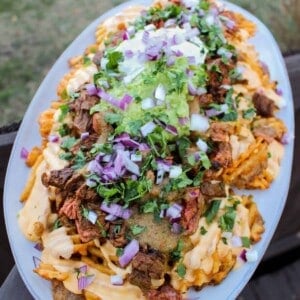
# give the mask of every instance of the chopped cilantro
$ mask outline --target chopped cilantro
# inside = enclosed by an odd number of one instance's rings
[[[273,157],[272,156],[272,155],[269,151],[267,154],[268,159],[269,158]]]
[[[182,254],[181,253],[184,247],[184,245],[183,240],[180,239],[177,244],[176,248],[170,253],[171,260],[175,262],[180,260],[182,256]]]
[[[200,234],[203,235],[205,235],[207,232],[206,228],[203,226],[201,226],[200,230]]]
[[[146,227],[144,226],[137,225],[134,225],[130,226],[130,229],[133,235],[137,235],[141,233],[146,230]]]
[[[58,229],[58,228],[62,227],[62,223],[61,223],[60,219],[56,219],[56,220],[53,225],[53,229],[52,230]]]
[[[101,103],[98,103],[96,104],[90,108],[90,112],[89,112],[91,115],[97,112],[100,112],[102,110]]]
[[[233,229],[236,216],[236,211],[231,207],[227,207],[226,212],[220,217],[219,222],[219,226],[223,231],[227,232],[231,232]]]
[[[97,192],[101,197],[105,199],[105,201],[110,201],[112,197],[118,196],[119,198],[120,194],[120,190],[115,186],[113,187],[105,186],[101,184],[99,184],[97,188]]]
[[[250,248],[251,244],[251,241],[248,237],[244,236],[245,237],[241,237],[242,245],[243,247]]]
[[[177,267],[176,271],[179,276],[179,277],[184,278],[184,277],[186,273],[186,267],[182,264],[184,263],[179,263]]]
[[[102,153],[108,154],[112,154],[113,150],[112,148],[112,144],[108,143],[102,144],[95,143],[97,144],[94,144],[90,151],[91,154],[94,155],[95,155],[101,152]]]
[[[213,200],[210,204],[210,205],[204,214],[207,223],[210,224],[216,216],[220,207],[221,201],[222,200]]]
[[[59,156],[60,159],[69,161],[70,160],[73,158],[73,154],[69,152],[63,152],[65,153],[61,153]]]
[[[157,201],[153,200],[151,201],[147,201],[142,207],[142,212],[145,213],[153,213],[158,210],[158,205]]]
[[[65,124],[63,124],[59,127],[58,132],[61,137],[63,137],[69,134],[70,132],[70,130],[67,124],[63,123]]]
[[[83,206],[81,206],[81,213],[84,218],[88,219],[89,211],[88,209]]]
[[[65,150],[69,150],[77,143],[77,139],[74,137],[66,137],[61,144],[60,147]]]
[[[204,152],[200,152],[200,159],[203,166],[206,170],[210,168],[211,167],[211,163],[206,153]]]
[[[124,251],[124,249],[122,248],[116,248],[116,256],[120,257],[121,256],[123,255]]]
[[[189,179],[185,172],[184,171],[181,175],[176,178],[170,180],[164,187],[164,191],[167,192],[184,188],[192,184],[193,182],[193,180]]]
[[[108,52],[106,56],[107,56],[108,61],[106,65],[106,69],[111,70],[116,70],[118,68],[119,62],[123,61],[124,59],[123,53],[118,51],[111,51],[113,52]]]
[[[194,178],[193,182],[193,186],[199,186],[201,183],[203,179],[204,173],[204,172],[199,171],[198,173]]]
[[[129,130],[129,134],[134,135],[132,136],[136,136],[140,135],[140,128],[142,127],[143,123],[143,121],[139,119],[138,120],[134,120],[129,122],[128,124]]]
[[[60,116],[59,114],[58,121],[61,122],[62,122],[68,113],[69,111],[69,106],[68,104],[64,104],[59,107],[60,111]]]
[[[83,58],[83,62],[84,66],[87,66],[91,65],[92,61],[91,60],[88,56],[84,56]]]
[[[221,238],[223,243],[226,245],[228,244],[227,239],[224,237]]]
[[[210,5],[209,1],[205,0],[201,0],[199,4],[199,8],[206,11],[209,10],[210,6]]]
[[[108,113],[106,113],[104,118],[106,122],[113,125],[113,124],[117,124],[121,122],[122,120],[122,116],[121,114],[106,112]]]
[[[76,170],[78,169],[81,169],[86,163],[86,158],[82,150],[79,150],[76,154],[74,160],[74,165],[71,167]]]
[[[183,160],[186,155],[187,149],[189,148],[191,144],[190,140],[186,137],[182,136],[184,137],[179,138],[179,140],[177,142],[178,149],[179,155],[181,158],[181,160],[182,158]]]
[[[243,112],[243,118],[248,119],[248,120],[253,118],[256,114],[256,109],[254,108],[250,108],[244,111]]]

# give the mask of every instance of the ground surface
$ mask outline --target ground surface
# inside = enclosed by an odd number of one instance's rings
[[[27,107],[40,83],[57,58],[70,42],[93,20],[107,10],[116,5],[126,1],[110,0],[79,0],[75,1],[69,0],[21,0],[17,1],[5,0],[0,0],[0,109],[2,114],[0,120],[0,126],[21,120]],[[234,0],[234,2],[250,10],[266,23],[273,32],[283,52],[295,51],[300,49],[300,0]]]

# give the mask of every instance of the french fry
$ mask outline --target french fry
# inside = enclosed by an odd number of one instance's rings
[[[42,277],[48,280],[56,279],[60,281],[63,281],[67,279],[69,275],[69,274],[65,272],[61,272],[55,269],[52,265],[41,262],[38,267],[39,268],[34,269],[34,272],[38,274]]]

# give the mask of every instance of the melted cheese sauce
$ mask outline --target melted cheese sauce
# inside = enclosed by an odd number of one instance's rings
[[[270,153],[270,157],[268,158],[268,162],[267,171],[271,174],[273,178],[276,178],[277,177],[280,170],[280,163],[283,157],[284,153],[284,146],[275,140],[270,143],[268,147],[268,152]]]

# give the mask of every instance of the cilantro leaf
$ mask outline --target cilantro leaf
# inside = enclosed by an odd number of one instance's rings
[[[116,256],[120,257],[121,256],[123,255],[124,251],[124,249],[122,248],[116,248]]]
[[[200,159],[204,168],[207,170],[208,169],[211,167],[211,163],[206,153],[204,152],[200,152]]]
[[[243,247],[250,248],[251,244],[251,239],[250,241],[249,237],[243,236],[245,237],[241,237],[242,245]]]
[[[109,201],[111,197],[119,196],[120,194],[120,190],[116,187],[108,187],[101,184],[97,186],[97,193],[103,198],[107,201]]]
[[[124,60],[124,57],[122,52],[118,51],[114,51],[112,52],[108,52],[106,56],[108,60],[107,64],[106,65],[106,69],[111,70],[115,70],[117,69],[120,62]]]
[[[216,216],[220,207],[221,201],[222,200],[213,200],[210,204],[210,205],[204,214],[207,223],[210,224]]]
[[[144,213],[153,213],[158,210],[158,205],[157,201],[153,200],[151,201],[147,201],[142,207],[143,214]]]
[[[219,226],[223,231],[227,232],[231,232],[233,229],[236,216],[236,211],[231,207],[226,209],[228,210],[220,217],[219,222]]]
[[[207,232],[206,228],[203,226],[201,226],[200,230],[200,234],[203,235],[205,235]]]
[[[250,108],[244,111],[243,112],[243,118],[246,119],[250,120],[251,119],[256,115],[256,109],[254,108]]]
[[[171,260],[175,262],[181,259],[182,255],[181,253],[184,247],[184,245],[183,240],[180,239],[177,244],[176,248],[170,253],[170,256]]]
[[[69,150],[77,143],[77,139],[74,137],[66,137],[61,144],[60,147],[65,150]]]
[[[117,124],[121,122],[122,118],[122,115],[120,114],[114,113],[110,113],[108,112],[106,113],[104,118],[106,122],[113,125],[113,124]]]
[[[61,122],[62,122],[68,113],[69,111],[69,106],[68,104],[64,104],[59,107],[60,111],[60,116],[59,114],[58,121]]]
[[[144,226],[137,225],[134,225],[130,226],[130,229],[133,235],[137,235],[141,233],[146,230],[146,227]]]
[[[71,167],[76,170],[78,169],[80,169],[84,166],[86,162],[86,158],[82,150],[79,150],[76,154],[74,160],[74,165]]]
[[[179,276],[179,277],[184,278],[184,277],[186,273],[186,267],[182,264],[184,263],[179,263],[176,269],[176,271]]]

